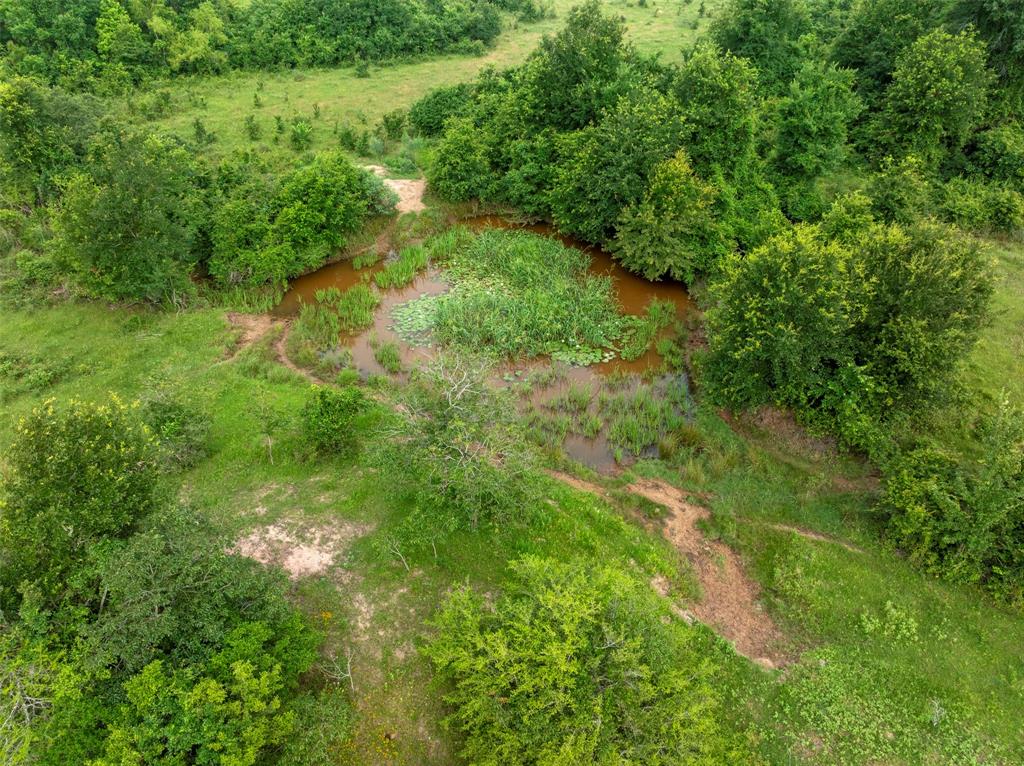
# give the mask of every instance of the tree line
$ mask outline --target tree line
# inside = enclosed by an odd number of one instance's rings
[[[249,4],[214,0],[160,0],[153,2],[110,0],[4,0],[0,5],[0,61],[9,72],[36,77],[67,88],[117,93],[154,75],[183,74],[213,74],[236,68],[250,69],[330,66],[451,52],[481,53],[501,32],[503,12],[511,12],[530,20],[547,14],[549,6],[537,0],[346,0],[332,3],[325,0],[255,0]]]

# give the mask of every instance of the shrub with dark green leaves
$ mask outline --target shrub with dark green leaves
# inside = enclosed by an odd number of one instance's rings
[[[193,290],[189,275],[199,258],[197,233],[203,217],[202,202],[196,183],[196,170],[189,152],[174,143],[149,135],[108,135],[94,149],[85,171],[74,174],[68,181],[53,220],[55,237],[51,243],[52,251],[87,291],[99,297],[118,300],[130,299],[156,301],[174,298]]]
[[[53,595],[63,588],[70,573],[82,563],[90,546],[101,539],[125,536],[136,522],[156,508],[159,502],[159,451],[156,438],[139,417],[137,409],[114,398],[102,404],[74,400],[62,407],[50,399],[19,422],[5,457],[6,470],[0,490],[0,583],[5,587],[4,602],[13,596],[13,588],[24,579],[36,581],[47,595]]]
[[[464,736],[463,757],[476,764],[511,766],[547,763],[633,763],[653,766],[675,764],[747,763],[754,757],[722,721],[721,697],[712,682],[714,667],[696,644],[695,631],[670,617],[647,586],[616,568],[565,564],[529,556],[513,564],[509,586],[493,604],[467,587],[452,592],[433,621],[437,633],[423,649],[441,677],[453,685],[445,700],[454,709],[447,721]]]
[[[391,213],[398,198],[375,175],[356,167],[339,152],[326,152],[317,155],[311,162],[292,171],[276,184],[264,176],[257,167],[241,163],[214,212],[211,235],[213,252],[208,265],[210,273],[222,284],[250,284],[279,283],[316,268],[346,243],[349,235],[358,230],[369,216]]]
[[[848,442],[868,449],[873,423],[920,408],[939,397],[988,320],[993,284],[992,266],[979,245],[948,227],[928,222],[906,227],[870,223],[851,226],[849,199],[838,207],[839,222],[826,217],[822,227],[800,225],[744,257],[725,260],[721,277],[711,288],[713,307],[706,313],[710,348],[702,366],[711,398],[735,408],[771,403],[792,407],[811,418],[819,418]]]
[[[353,386],[338,389],[315,386],[312,391],[302,411],[303,434],[313,450],[320,454],[345,454],[351,452],[356,444],[356,434],[355,429],[356,419],[365,412],[368,406],[365,396],[360,389]]]
[[[416,134],[426,137],[434,137],[441,134],[448,119],[461,114],[465,109],[472,96],[473,86],[468,82],[434,89],[414,103],[408,114],[409,122]]]
[[[977,147],[971,159],[973,165],[991,179],[1006,181],[1024,190],[1024,130],[1017,121],[1008,123],[982,131],[975,138]]]

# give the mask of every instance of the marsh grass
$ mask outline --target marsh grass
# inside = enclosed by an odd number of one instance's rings
[[[608,422],[608,441],[613,447],[639,457],[658,445],[665,435],[686,424],[686,414],[689,404],[684,382],[670,380],[654,384],[642,383],[633,390],[616,393],[602,391],[598,398],[598,413]]]
[[[471,236],[457,232],[435,246],[446,254],[447,275],[454,284],[452,291],[437,300],[434,331],[439,343],[469,350],[487,349],[505,359],[551,355],[573,363],[588,364],[605,359],[622,333],[624,325],[609,277],[589,275],[590,256],[548,238],[528,233],[493,230]]]
[[[397,344],[391,341],[379,344],[374,347],[374,358],[386,371],[392,374],[397,374],[402,370],[402,366],[400,350]]]
[[[619,354],[625,361],[632,361],[638,359],[654,345],[660,332],[675,322],[677,313],[674,305],[669,301],[653,299],[648,305],[644,314],[640,317],[631,318],[630,327],[624,336]]]
[[[396,259],[386,265],[374,275],[374,280],[379,289],[391,289],[403,287],[413,282],[418,274],[428,266],[430,258],[428,251],[420,245],[414,245],[403,249]]]

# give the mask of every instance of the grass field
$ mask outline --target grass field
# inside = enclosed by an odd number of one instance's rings
[[[311,151],[338,147],[334,126],[373,127],[383,114],[398,108],[407,108],[431,88],[470,80],[485,67],[505,68],[521,63],[543,35],[558,30],[576,0],[555,0],[556,17],[525,25],[511,20],[495,46],[483,56],[452,56],[372,68],[369,78],[358,78],[352,68],[324,70],[292,70],[275,73],[239,71],[213,78],[178,78],[165,85],[172,95],[171,115],[153,122],[152,128],[191,137],[197,118],[217,138],[206,150],[213,156],[222,156],[238,148],[255,147],[273,164],[293,162],[297,153],[289,147],[287,134],[273,144],[276,116],[288,122],[296,116],[308,119],[313,126]],[[665,61],[678,60],[684,48],[691,45],[710,20],[721,1],[656,0],[643,7],[625,0],[610,0],[605,5],[626,19],[629,40],[644,54],[658,55]],[[251,114],[262,131],[261,139],[250,141],[243,121]],[[253,105],[257,92],[263,105]],[[703,5],[706,9],[704,17],[698,14]]]

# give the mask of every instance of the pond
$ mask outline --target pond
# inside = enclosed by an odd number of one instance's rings
[[[524,392],[521,400],[536,412],[545,413],[550,421],[564,419],[554,405],[572,391],[586,390],[592,394],[591,401],[580,415],[601,416],[599,396],[612,388],[608,382],[613,379],[616,396],[633,396],[644,387],[664,385],[665,378],[646,385],[639,378],[661,368],[662,360],[653,347],[639,358],[629,361],[619,358],[585,367],[559,365],[558,376],[551,382]],[[522,230],[557,239],[564,245],[586,252],[591,257],[590,273],[610,277],[621,310],[627,314],[642,315],[652,299],[670,302],[680,319],[693,309],[693,305],[683,285],[676,282],[650,282],[625,270],[606,252],[559,234],[546,224],[520,225],[497,216],[481,216],[461,222],[472,230],[499,229]],[[450,289],[442,270],[430,268],[405,287],[381,291],[381,303],[375,311],[373,325],[341,339],[351,351],[354,365],[362,376],[386,373],[374,357],[374,345],[393,341],[400,349],[403,367],[408,369],[428,361],[433,353],[432,347],[407,344],[395,331],[392,312],[395,307],[425,295],[439,295]],[[303,303],[315,303],[317,291],[332,287],[343,291],[369,279],[385,265],[385,261],[357,270],[350,259],[331,264],[293,281],[274,314],[285,317],[296,315]],[[623,458],[609,442],[607,427],[595,435],[585,435],[570,430],[561,436],[562,447],[570,457],[599,471],[612,471]],[[546,358],[505,363],[496,371],[493,381],[497,386],[524,389],[531,372],[549,366]]]

